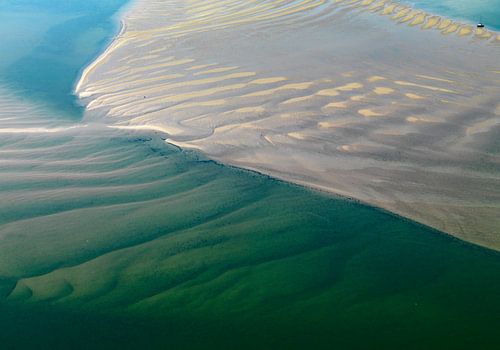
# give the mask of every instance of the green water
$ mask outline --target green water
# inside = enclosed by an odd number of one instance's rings
[[[249,172],[224,167],[150,138],[105,131],[76,131],[69,134],[34,140],[17,136],[2,140],[1,151],[16,145],[16,151],[1,155],[3,162],[16,159],[19,163],[1,169],[0,186],[2,193],[1,209],[0,244],[0,292],[3,311],[0,315],[0,340],[10,348],[79,348],[249,348],[430,349],[497,349],[500,323],[500,256],[368,207],[324,195]]]
[[[124,133],[97,124],[54,133],[5,133],[0,136],[0,349],[211,349],[319,349],[497,349],[500,342],[500,254],[460,241],[372,208],[312,191],[246,171],[226,167],[164,143],[159,135]],[[123,2],[103,1],[5,1],[0,4],[0,32],[11,31],[12,35],[2,35],[2,47],[10,47],[0,55],[0,81],[28,101],[40,103],[66,121],[79,115],[70,90],[80,69],[116,29],[110,18]],[[15,117],[16,108],[0,106]]]

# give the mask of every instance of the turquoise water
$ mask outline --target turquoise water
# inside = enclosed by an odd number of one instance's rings
[[[8,86],[37,102],[41,102],[63,114],[78,118],[82,110],[78,106],[75,98],[71,93],[73,85],[81,69],[97,55],[118,29],[117,22],[111,17],[127,0],[86,1],[76,0],[54,0],[48,1],[26,0],[2,0],[0,4],[0,36],[2,40],[2,52],[0,56],[0,83]]]
[[[417,8],[423,9],[428,12],[474,24],[478,23],[480,19],[485,24],[488,29],[492,29],[500,31],[500,0],[480,0],[476,1],[460,0],[442,0],[438,1],[434,0],[401,0],[401,2],[408,3]]]
[[[260,175],[224,166],[164,143],[159,135],[126,133],[91,125],[53,134],[3,133],[0,142],[0,348],[5,349],[142,349],[146,348],[289,349],[328,348],[351,349],[497,349],[500,341],[500,255],[369,207],[311,191]],[[1,31],[13,33],[1,37],[2,48],[0,80],[28,100],[40,102],[63,119],[80,116],[70,91],[81,67],[94,56],[116,29],[111,17],[124,2],[78,1],[46,1],[13,1],[0,3]]]

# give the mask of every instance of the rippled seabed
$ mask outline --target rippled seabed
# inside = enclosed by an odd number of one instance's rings
[[[500,313],[500,256],[371,208],[297,187],[246,171],[225,167],[164,143],[158,135],[115,131],[98,124],[70,125],[48,108],[0,89],[1,136],[0,141],[0,343],[2,348],[222,348],[340,348],[427,349],[432,348],[495,349],[499,341]]]
[[[2,298],[1,339],[12,345],[58,344],[63,347],[76,340],[83,348],[98,345],[111,347],[148,345],[194,347],[305,347],[316,346],[406,348],[494,348],[498,342],[500,275],[500,258],[498,254],[468,245],[368,207],[318,194],[255,174],[221,166],[147,137],[91,130],[76,130],[56,136],[3,136],[1,143],[2,164],[9,164],[1,169],[0,292]]]

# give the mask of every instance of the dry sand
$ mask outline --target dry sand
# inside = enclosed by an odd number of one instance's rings
[[[384,1],[324,1],[320,0],[256,1],[154,1],[138,0],[125,15],[123,30],[106,52],[86,70],[75,90],[87,107],[86,120],[102,120],[114,127],[158,130],[168,135],[168,141],[180,146],[199,149],[216,160],[357,199],[386,209],[477,244],[500,250],[500,36],[494,32],[483,30]]]

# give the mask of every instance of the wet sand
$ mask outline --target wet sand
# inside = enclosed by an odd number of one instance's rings
[[[248,2],[233,0],[216,2],[137,1],[124,16],[123,30],[106,52],[86,70],[76,89],[87,108],[86,119],[119,128],[160,130],[172,144],[200,150],[213,159],[359,200],[386,209],[479,245],[500,250],[500,165],[498,140],[500,132],[500,97],[499,34],[384,1],[268,1]]]

